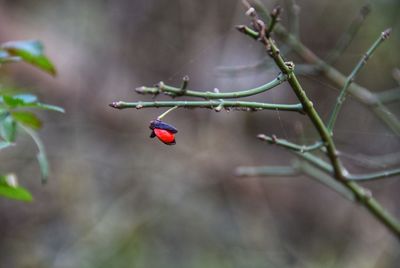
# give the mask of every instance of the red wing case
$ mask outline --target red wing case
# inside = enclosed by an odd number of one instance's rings
[[[159,140],[165,144],[169,145],[173,145],[176,144],[175,139],[174,133],[168,130],[162,129],[157,129],[157,128],[153,130],[155,135]]]

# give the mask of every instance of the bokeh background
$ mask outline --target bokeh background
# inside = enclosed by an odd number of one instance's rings
[[[255,137],[258,133],[272,134],[295,141],[313,141],[317,135],[302,115],[270,111],[251,113],[233,111],[216,113],[209,110],[176,110],[165,119],[179,128],[176,146],[167,146],[149,138],[148,123],[165,110],[159,109],[113,111],[108,104],[116,100],[152,100],[147,96],[136,95],[133,88],[143,85],[152,85],[159,81],[179,86],[184,75],[190,75],[192,89],[229,91],[253,87],[271,80],[278,74],[277,68],[263,69],[229,75],[219,72],[217,67],[252,64],[265,57],[262,46],[235,31],[234,26],[248,22],[240,1],[226,0],[177,0],[173,1],[151,0],[118,1],[72,0],[49,1],[3,0],[0,4],[0,40],[38,39],[44,42],[48,56],[54,60],[59,74],[55,79],[25,64],[8,65],[1,68],[2,83],[37,93],[44,102],[64,106],[66,115],[47,112],[40,114],[46,125],[40,134],[46,144],[51,166],[50,182],[44,186],[40,184],[35,147],[27,137],[20,137],[18,145],[0,156],[1,170],[17,172],[21,183],[32,191],[35,199],[32,204],[0,199],[0,267],[398,267],[400,260],[399,242],[363,208],[344,199],[336,193],[306,177],[236,178],[233,171],[239,165],[287,165],[294,157],[280,148],[259,142]],[[347,74],[384,28],[393,27],[393,35],[382,45],[357,78],[358,82],[375,92],[399,86],[392,76],[392,70],[400,65],[400,3],[396,0],[369,1],[372,10],[354,41],[334,66]],[[350,97],[338,120],[335,138],[344,161],[351,171],[367,173],[365,163],[377,163],[384,155],[399,152],[400,142],[370,111]],[[366,1],[299,0],[301,39],[320,57],[327,55]],[[337,88],[320,77],[304,76],[301,80],[317,108],[326,119],[338,93]],[[400,218],[400,181],[393,179],[366,183],[378,200],[396,216]],[[249,99],[283,103],[295,100],[288,86],[282,85],[274,90]],[[286,8],[282,23],[288,25],[288,0],[279,3]],[[390,108],[399,117],[400,111],[398,104],[391,104]],[[286,57],[300,63],[299,58],[289,53]],[[271,8],[279,1],[263,1]]]

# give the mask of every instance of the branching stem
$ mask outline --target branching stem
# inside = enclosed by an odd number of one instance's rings
[[[361,59],[347,78],[345,83],[338,97],[334,108],[329,119],[327,127],[330,132],[332,132],[335,123],[338,115],[345,100],[347,93],[348,88],[354,80],[356,76],[372,55],[382,42],[388,38],[390,34],[390,29],[383,31],[380,36],[368,50]]]
[[[246,97],[262,93],[271,89],[279,85],[288,79],[285,75],[281,74],[276,78],[270,82],[255,88],[240,91],[232,92],[225,92],[219,93],[207,91],[205,92],[186,89],[184,95],[186,96],[203,98],[204,99],[220,99],[239,98]],[[173,96],[181,96],[182,88],[179,88],[164,84],[165,83],[161,82],[155,87],[142,87],[136,88],[136,92],[142,94],[151,94],[156,95],[162,93]]]

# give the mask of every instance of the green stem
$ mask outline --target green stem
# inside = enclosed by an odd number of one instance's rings
[[[303,108],[301,104],[275,104],[255,102],[237,101],[165,101],[143,102],[130,102],[116,101],[118,102],[113,102],[110,106],[117,109],[134,108],[138,109],[145,108],[175,107],[174,106],[186,108],[206,108],[215,109],[218,111],[223,108],[227,109],[231,108],[235,108],[242,109],[246,111],[271,110],[293,111],[302,112]]]
[[[358,201],[362,204],[382,223],[400,240],[400,225],[399,221],[388,212],[385,208],[380,205],[376,199],[372,197],[370,191],[360,186],[354,182],[346,182],[345,184],[356,196]]]
[[[277,65],[283,73],[288,75],[288,81],[297,97],[303,106],[305,112],[309,117],[314,126],[318,132],[327,150],[327,154],[334,168],[335,178],[339,180],[343,180],[346,172],[343,167],[338,157],[337,151],[331,135],[317,112],[314,107],[312,102],[310,101],[302,87],[293,71],[294,66],[291,62],[290,64],[285,62],[279,52],[279,50],[272,39],[267,39],[265,44],[269,50],[270,55],[274,60]]]
[[[271,18],[269,22],[268,28],[266,30],[266,36],[270,36],[273,31],[274,31],[274,27],[277,25],[279,18],[280,12],[281,14],[282,9],[279,5],[272,10],[272,11],[270,15]]]
[[[345,100],[347,93],[348,88],[354,80],[356,76],[372,55],[382,42],[388,38],[390,34],[390,28],[384,32],[380,36],[368,50],[361,59],[347,78],[345,83],[338,97],[334,108],[332,112],[327,126],[329,131],[332,132],[335,123],[338,115]]]
[[[337,151],[331,135],[317,112],[299,82],[293,70],[294,68],[294,64],[290,62],[286,63],[282,57],[279,50],[272,39],[264,37],[264,38],[260,40],[265,46],[269,54],[282,72],[288,76],[288,81],[297,97],[303,106],[305,112],[309,117],[324,143],[327,150],[327,154],[331,161],[334,168],[335,178],[342,181],[346,172],[343,167],[338,157]],[[253,38],[258,39],[259,33],[245,26],[238,26],[237,29]],[[258,23],[255,19],[253,23]]]
[[[400,239],[400,222],[394,217],[373,198],[370,191],[360,186],[356,183],[352,181],[341,181],[341,183],[353,192],[356,197],[358,202],[368,209],[369,213],[370,212],[393,233],[396,237]],[[301,154],[299,153],[295,153],[300,157],[308,161],[312,164],[323,170],[328,173],[332,173],[332,166],[331,166],[323,160],[308,153]]]
[[[338,156],[332,137],[329,131],[314,108],[312,103],[308,98],[301,86],[296,76],[293,71],[294,64],[290,62],[285,62],[279,52],[279,50],[272,39],[256,33],[257,39],[260,35],[260,40],[266,48],[269,54],[274,60],[277,65],[284,74],[288,75],[288,81],[296,95],[302,104],[305,112],[309,117],[314,126],[319,133],[323,142],[325,143],[326,153],[332,165],[332,166],[326,163],[322,160],[308,153],[296,153],[303,158],[307,157],[311,159],[318,159],[316,162],[323,168],[331,170],[335,178],[354,193],[358,201],[364,205],[369,211],[393,233],[396,237],[400,238],[400,223],[390,214],[371,196],[370,192],[354,182],[346,181],[347,171],[343,168]],[[254,38],[255,37],[247,27],[241,26],[238,29]],[[253,15],[253,25],[258,23],[257,15]],[[255,29],[263,27],[259,26]]]
[[[286,76],[281,74],[276,78],[270,82],[261,86],[251,89],[234,92],[217,93],[208,91],[204,92],[185,89],[184,96],[197,97],[207,99],[218,99],[239,98],[246,97],[258,94],[264,92],[277,86],[287,80]],[[155,94],[163,93],[174,96],[180,96],[182,92],[182,88],[173,87],[173,86],[166,85],[161,81],[156,87],[140,87],[136,89],[136,92],[142,94]]]
[[[368,181],[386,178],[399,175],[400,173],[400,168],[395,168],[395,169],[365,174],[345,174],[345,177],[346,181]],[[332,166],[328,163],[317,157],[309,153],[296,153],[296,156],[297,155],[304,159],[313,164],[322,170],[328,173],[333,174],[333,170]]]
[[[374,180],[396,176],[400,174],[400,168],[396,168],[396,169],[382,171],[380,172],[371,173],[363,175],[348,175],[345,177],[349,180],[358,181],[367,181]]]
[[[284,139],[279,139],[274,136],[270,137],[263,134],[259,134],[257,137],[261,140],[263,140],[269,142],[270,144],[274,144],[279,145],[286,148],[303,153],[312,151],[322,147],[324,145],[323,142],[318,141],[311,145],[305,146],[307,145],[301,145],[290,142]]]
[[[171,108],[166,111],[159,116],[158,117],[157,119],[160,120],[164,117],[169,113],[173,111],[179,107],[177,106],[175,106]]]

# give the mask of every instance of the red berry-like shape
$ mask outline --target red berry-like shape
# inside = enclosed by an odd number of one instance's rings
[[[157,136],[159,140],[168,145],[176,144],[175,143],[175,138],[174,133],[173,133],[170,131],[162,129],[157,129],[157,128],[153,130],[156,136]]]

